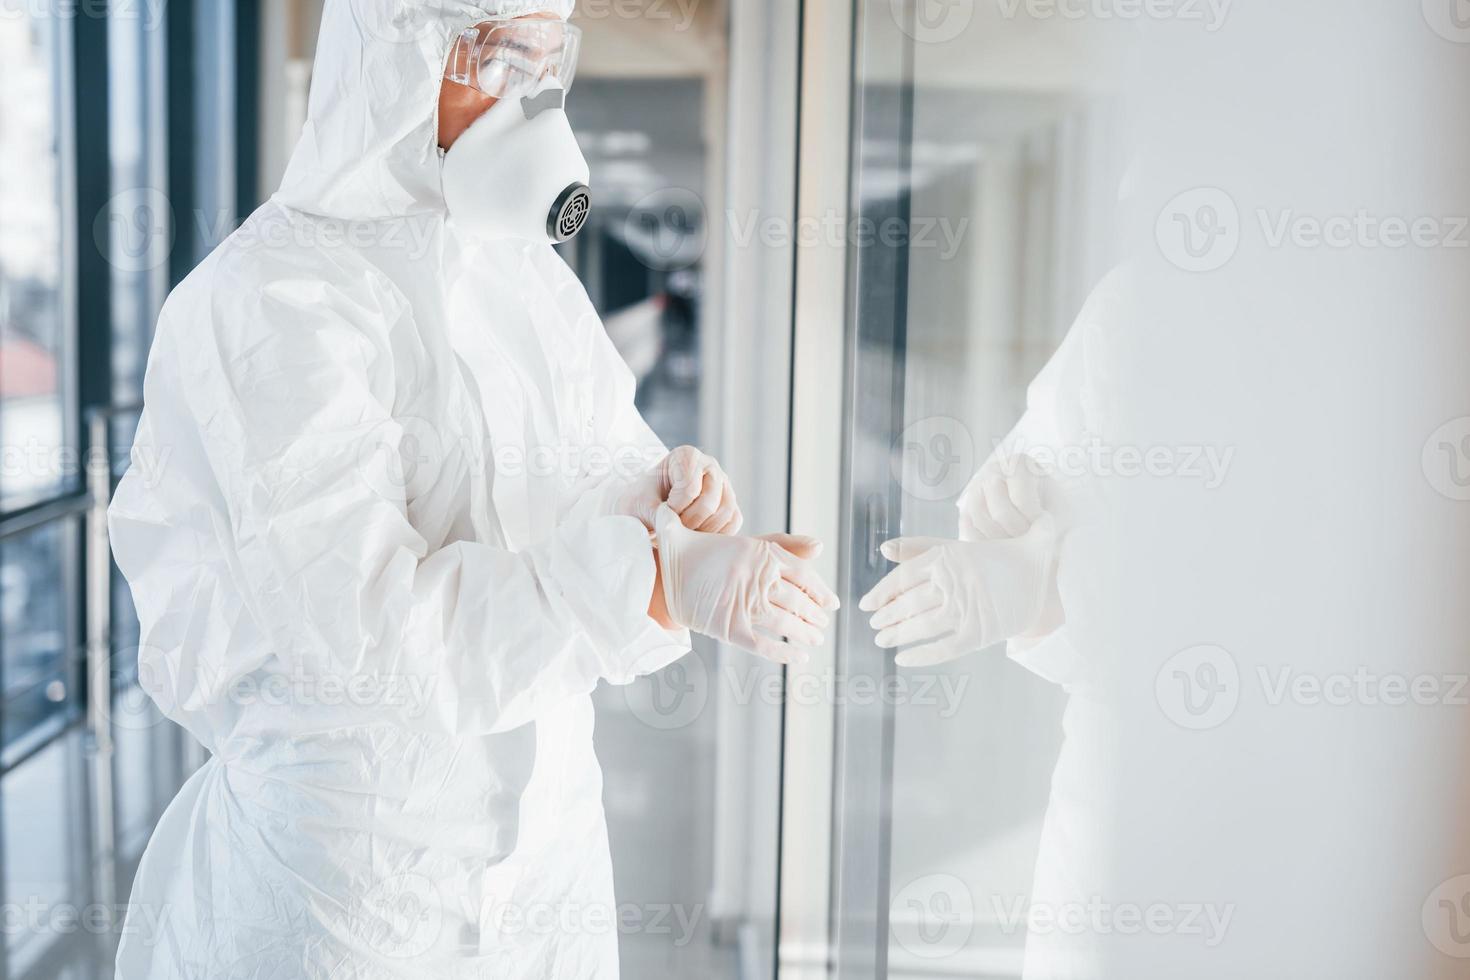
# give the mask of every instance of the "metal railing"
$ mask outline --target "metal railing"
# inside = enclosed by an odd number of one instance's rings
[[[112,560],[106,515],[111,500],[113,475],[111,428],[116,417],[141,412],[141,406],[116,406],[89,412],[86,478],[88,503],[85,520],[85,581],[87,700],[85,716],[92,764],[90,770],[92,789],[93,884],[95,900],[110,909],[117,906],[117,842],[113,759],[115,750],[112,726]]]

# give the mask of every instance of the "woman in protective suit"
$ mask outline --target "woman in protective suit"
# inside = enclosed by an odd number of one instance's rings
[[[171,294],[157,326],[136,449],[163,464],[125,475],[109,515],[113,548],[139,608],[141,682],[166,716],[185,727],[212,752],[163,815],[137,873],[129,917],[157,928],[126,928],[116,964],[118,978],[615,978],[617,925],[589,694],[599,682],[626,683],[684,654],[688,627],[784,661],[820,643],[836,598],[805,563],[817,543],[793,536],[740,537],[736,497],[716,462],[688,446],[667,454],[633,407],[633,384],[578,283],[549,245],[581,225],[587,179],[562,111],[576,55],[569,0],[327,0],[313,79],[309,118],[281,188]]]

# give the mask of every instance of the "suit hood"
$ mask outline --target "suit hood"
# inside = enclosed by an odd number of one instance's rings
[[[569,17],[575,0],[326,0],[311,81],[307,120],[275,199],[304,212],[346,220],[377,219],[443,211],[437,138],[437,105],[443,70],[453,41],[463,29],[489,19],[547,12]]]

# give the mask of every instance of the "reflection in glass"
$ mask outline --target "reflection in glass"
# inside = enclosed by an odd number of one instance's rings
[[[958,534],[957,499],[971,477],[1022,417],[1027,387],[1055,351],[1091,288],[1108,272],[1106,218],[1118,192],[1105,111],[1078,83],[1077,58],[1067,57],[1069,36],[1047,24],[975,10],[973,22],[957,17],[941,37],[927,21],[904,21],[883,4],[865,5],[854,95],[861,109],[854,138],[855,191],[862,216],[895,217],[903,233],[899,248],[856,241],[857,374],[883,381],[853,391],[852,479],[871,500],[868,521],[855,520],[850,548],[854,579],[888,571],[870,569],[877,541],[902,535],[955,539]],[[1062,742],[1063,690],[1011,662],[998,647],[935,666],[892,670],[901,692],[892,709],[892,776],[858,829],[879,827],[863,840],[864,853],[844,855],[843,921],[855,939],[838,956],[890,976],[1021,977],[1027,946],[1027,922],[1052,777]],[[874,955],[865,934],[871,879],[850,872],[887,857],[876,919],[886,914],[889,927]],[[842,759],[844,785],[863,786],[885,778],[874,752]],[[871,666],[865,625],[849,651],[849,662]]]
[[[3,832],[3,884],[7,913],[5,925],[6,976],[20,977],[44,958],[50,961],[37,976],[54,976],[51,966],[65,962],[81,976],[99,976],[97,963],[88,961],[96,954],[107,932],[119,926],[115,909],[94,910],[88,928],[80,927],[77,917],[92,903],[87,868],[85,761],[81,735],[73,734],[56,740],[6,775],[4,793],[0,795],[0,828]]]
[[[149,17],[113,15],[108,28],[110,143],[112,205],[108,213],[111,266],[113,393],[114,404],[134,404],[141,400],[143,371],[149,342],[166,285],[167,263],[174,236],[174,219],[163,191],[166,183],[162,165],[161,59],[162,27]]]
[[[0,505],[11,507],[49,494],[77,475],[64,450],[71,444],[64,405],[66,336],[61,277],[63,215],[59,182],[60,57],[58,20],[44,11],[51,5],[29,4],[0,18],[0,64],[4,65],[5,84],[0,87],[0,442],[5,455],[0,472]]]
[[[72,693],[68,675],[69,619],[68,599],[74,531],[71,522],[54,522],[0,542],[0,644],[3,655],[3,741],[7,754],[18,740],[48,722],[58,722]]]

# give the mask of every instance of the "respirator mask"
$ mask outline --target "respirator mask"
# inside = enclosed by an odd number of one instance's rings
[[[581,30],[558,20],[523,19],[485,23],[465,30],[456,41],[448,59],[445,78],[475,88],[498,100],[461,134],[445,154],[442,169],[442,186],[447,209],[457,228],[486,239],[516,239],[554,244],[567,241],[581,231],[590,210],[589,171],[563,108],[574,76]]]

